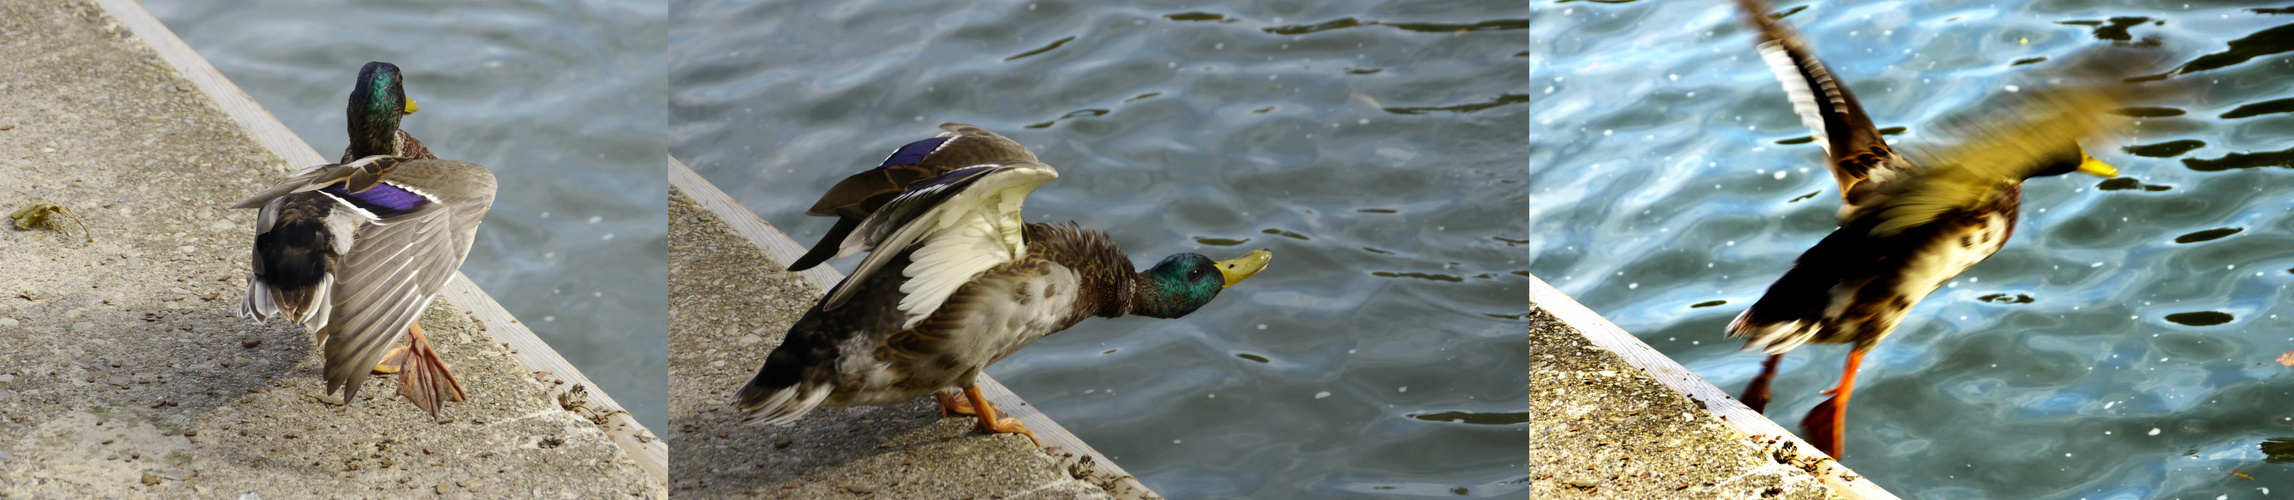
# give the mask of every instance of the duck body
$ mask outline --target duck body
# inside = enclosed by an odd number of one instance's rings
[[[303,326],[320,341],[328,394],[342,389],[345,402],[352,400],[371,370],[401,374],[399,393],[435,416],[445,401],[463,400],[464,391],[421,334],[417,318],[451,278],[473,244],[476,230],[498,191],[495,178],[487,168],[473,163],[437,159],[410,134],[396,128],[401,117],[417,108],[403,93],[398,67],[377,61],[364,67],[350,99],[350,144],[341,163],[309,167],[234,207],[259,209],[248,290],[240,305],[242,314],[260,321],[280,316]]]
[[[899,290],[909,279],[895,272],[876,273],[856,286],[853,298],[832,311],[817,303],[792,327],[784,343],[769,356],[764,368],[748,388],[761,389],[796,386],[801,380],[815,382],[800,392],[825,391],[821,406],[885,405],[908,401],[938,392],[951,392],[973,385],[981,369],[1012,354],[1034,340],[1066,329],[1092,316],[1117,316],[1121,313],[1098,306],[1121,303],[1113,297],[1082,297],[1083,290],[1126,290],[1131,262],[1099,253],[1063,253],[1042,251],[1053,244],[1073,246],[1102,245],[1111,248],[1104,234],[1070,225],[1035,224],[1028,224],[1029,241],[1040,242],[1028,258],[991,267],[954,292],[948,302],[911,328],[899,305],[909,295]],[[912,263],[913,249],[891,260],[888,265],[903,268]],[[1078,269],[1102,269],[1116,272],[1082,272]]]
[[[1840,227],[1809,249],[1751,306],[1725,326],[1727,336],[1746,339],[1745,348],[1766,351],[1770,356],[1741,398],[1754,411],[1765,410],[1770,384],[1785,353],[1808,342],[1853,344],[1839,386],[1801,421],[1816,448],[1837,457],[1843,447],[1846,410],[1862,355],[1883,341],[1924,297],[2003,248],[2015,228],[2025,179],[2081,172],[2110,178],[2117,170],[2085,154],[2078,142],[2100,132],[2099,111],[2112,108],[2123,92],[2111,85],[2032,90],[1980,117],[1938,127],[1963,143],[1920,155],[1905,155],[1888,145],[1851,92],[1799,35],[1770,16],[1760,0],[1737,0],[1741,12],[1755,29],[1759,53],[1780,82],[1792,107],[1825,150],[1826,165],[1841,190]]]
[[[831,256],[869,253],[852,273],[792,325],[783,342],[770,353],[756,375],[741,387],[734,403],[749,424],[787,424],[822,406],[884,405],[937,394],[945,411],[979,415],[982,430],[1027,433],[1014,419],[999,419],[974,386],[981,370],[1043,337],[1069,328],[1091,317],[1137,315],[1167,318],[1183,316],[1208,303],[1221,290],[1262,270],[1272,253],[1262,250],[1222,263],[1193,253],[1174,254],[1141,273],[1105,233],[1067,224],[1025,223],[1018,214],[1023,198],[1059,175],[1024,150],[966,151],[935,143],[933,155],[979,159],[988,163],[959,167],[902,185],[869,191],[893,195],[872,203],[835,203],[832,197],[850,197],[852,179],[872,179],[888,167],[913,166],[913,142],[876,169],[841,182],[822,203],[848,208],[818,212],[859,222],[839,226],[812,253]],[[968,125],[950,123],[942,127],[957,134],[943,144],[993,149],[1016,143]],[[969,402],[947,395],[961,391]]]
[[[1911,309],[1934,290],[2002,249],[2014,229],[2020,197],[2019,189],[2011,189],[1985,206],[1940,214],[1932,221],[1891,235],[1874,235],[1880,219],[1853,219],[1802,254],[1762,297],[1726,327],[1731,336],[1747,338],[1746,347],[1778,355],[1804,343],[1855,344],[1858,349],[1870,349],[1891,333]]]
[[[241,313],[261,321],[278,315],[303,326],[321,340],[328,394],[342,389],[346,402],[355,396],[369,372],[400,339],[457,270],[475,239],[475,230],[493,201],[495,184],[489,169],[467,162],[375,156],[344,165],[316,166],[233,208],[260,208],[249,289],[241,304]],[[371,169],[381,176],[361,190],[346,169]],[[435,380],[452,386],[436,389],[454,395],[437,400],[458,400],[462,391],[449,377]]]
[[[1759,52],[1777,77],[1796,112],[1825,148],[1826,164],[1840,188],[1843,204],[1837,215],[1841,226],[1800,256],[1758,301],[1727,325],[1728,336],[1747,338],[1746,348],[1780,354],[1806,342],[1856,344],[1858,351],[1869,349],[1890,334],[1906,312],[1928,294],[2004,247],[2016,226],[2024,180],[2080,172],[2109,178],[2117,170],[2085,154],[2077,142],[2101,130],[2095,115],[2117,96],[2110,88],[2035,89],[2018,102],[1994,108],[1991,114],[1938,127],[1946,134],[1964,138],[1963,144],[1910,156],[1887,144],[1851,92],[1794,32],[1765,14],[1766,6],[1755,0],[1737,2],[1757,30]]]

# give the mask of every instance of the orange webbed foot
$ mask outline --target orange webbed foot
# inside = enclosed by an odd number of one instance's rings
[[[1800,423],[1804,438],[1821,451],[1837,459],[1842,457],[1844,438],[1844,411],[1839,404],[1839,398],[1833,396],[1809,411]]]
[[[1749,383],[1740,400],[1751,409],[1757,413],[1764,412],[1766,404],[1771,400],[1771,383],[1774,378],[1783,355],[1777,354],[1770,356],[1763,364],[1763,369],[1759,375]]]
[[[431,348],[418,323],[410,324],[407,350],[400,365],[401,371],[397,393],[435,417],[446,401],[460,402],[466,400],[466,393],[452,373]]]
[[[1007,433],[1024,435],[1039,448],[1042,446],[1040,440],[1023,424],[1015,418],[998,418],[999,411],[991,402],[987,401],[976,385],[966,387],[963,392],[970,403],[970,407],[978,411],[976,428],[989,433]]]

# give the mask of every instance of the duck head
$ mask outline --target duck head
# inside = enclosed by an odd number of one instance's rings
[[[2093,157],[2074,143],[2043,159],[2038,170],[2026,177],[2041,177],[2062,175],[2077,172],[2107,178],[2115,177],[2119,174],[2115,167]]]
[[[1264,269],[1271,259],[1271,251],[1261,249],[1231,260],[1215,262],[1203,255],[1192,253],[1173,254],[1149,269],[1138,273],[1130,300],[1130,313],[1159,318],[1177,318],[1192,312],[1213,300],[1221,290],[1239,283]]]
[[[396,136],[401,118],[418,110],[416,102],[405,95],[402,84],[403,78],[398,67],[388,62],[370,62],[361,69],[356,86],[350,96],[347,112],[351,145],[358,156],[389,154],[395,153]]]

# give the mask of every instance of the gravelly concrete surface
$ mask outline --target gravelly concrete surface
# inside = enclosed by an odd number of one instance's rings
[[[93,244],[67,219],[64,231],[0,229],[0,498],[240,497],[248,492],[271,498],[443,496],[452,498],[657,497],[664,491],[590,422],[558,407],[542,385],[460,311],[440,301],[421,321],[470,394],[470,401],[448,407],[442,424],[395,398],[392,377],[371,378],[348,406],[320,402],[319,360],[305,331],[278,321],[260,325],[234,315],[244,286],[254,211],[225,209],[291,170],[98,8],[79,1],[11,0],[0,3],[0,207],[4,213],[34,202],[56,203],[75,212],[93,229]]]
[[[1700,405],[1665,386],[1611,352],[1592,345],[1580,332],[1533,305],[1530,321],[1530,497],[1542,499],[1607,498],[1757,498],[1807,499],[1838,498],[1830,489],[1804,470],[1779,462]]]
[[[679,496],[761,495],[768,498],[861,498],[1032,499],[1109,498],[1101,488],[1074,478],[1023,436],[977,434],[969,417],[942,417],[931,398],[882,407],[821,408],[790,426],[737,426],[739,415],[728,403],[740,384],[752,376],[789,327],[823,293],[747,241],[722,220],[674,190],[669,196],[670,288],[670,434],[672,491]]]

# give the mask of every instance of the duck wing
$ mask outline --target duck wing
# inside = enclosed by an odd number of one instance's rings
[[[866,217],[908,190],[913,184],[942,175],[960,168],[1000,162],[1036,162],[1035,156],[1024,147],[1009,139],[981,128],[963,123],[949,122],[940,126],[945,131],[935,137],[902,145],[875,168],[849,176],[832,187],[807,211],[807,215],[840,217],[838,223],[809,251],[788,267],[794,271],[809,269],[834,256],[844,240]]]
[[[1827,154],[1827,166],[1840,187],[1844,202],[1851,207],[1862,203],[1870,188],[1861,186],[1868,179],[1880,184],[1890,181],[1906,162],[1890,148],[1852,93],[1815,54],[1807,42],[1796,31],[1768,16],[1768,6],[1759,0],[1737,0],[1745,16],[1758,30],[1758,50],[1783,87],[1795,111]]]
[[[355,229],[349,251],[340,254],[330,295],[332,320],[317,332],[322,341],[328,394],[343,387],[345,400],[355,397],[360,385],[387,349],[394,345],[455,273],[464,256],[455,239],[454,210],[446,204],[432,201],[404,213],[376,219]]]
[[[859,288],[848,284],[861,282],[905,251],[911,263],[899,271],[909,278],[900,288],[905,295],[898,308],[908,314],[907,327],[931,314],[957,288],[991,267],[1023,258],[1026,254],[1025,223],[1019,212],[1027,194],[1059,176],[1053,167],[1033,162],[1010,162],[961,168],[915,184],[862,221],[839,245],[839,256],[866,251],[872,252],[822,303],[824,310],[835,310]]]
[[[314,166],[302,170],[285,180],[231,207],[237,209],[265,207],[272,200],[291,194],[315,191],[341,183],[344,190],[355,193],[369,190],[380,184],[387,174],[408,162],[421,161],[410,158],[386,156],[370,156],[344,163]]]

